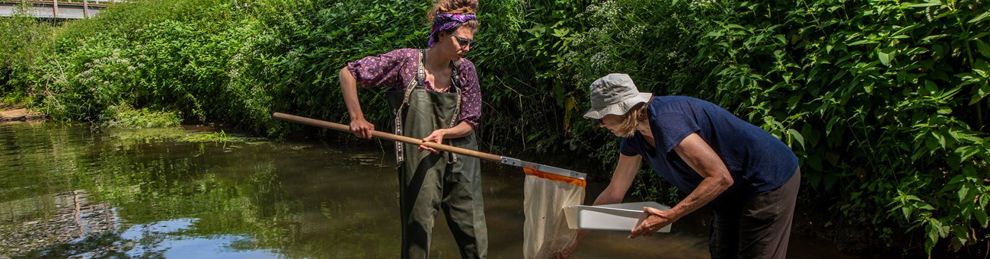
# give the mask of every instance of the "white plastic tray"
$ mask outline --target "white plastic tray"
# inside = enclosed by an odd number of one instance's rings
[[[644,218],[643,207],[650,207],[662,210],[669,210],[669,207],[655,202],[636,202],[632,203],[624,203],[594,206],[583,205],[569,206],[564,208],[567,221],[569,228],[576,229],[613,230],[629,231]],[[657,231],[665,233],[670,232],[671,224],[669,224]]]

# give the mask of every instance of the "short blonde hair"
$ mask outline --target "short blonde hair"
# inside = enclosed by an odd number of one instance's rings
[[[622,116],[622,121],[620,122],[616,131],[620,137],[629,137],[633,135],[639,125],[639,123],[648,121],[648,112],[646,108],[646,103],[640,103],[631,108],[627,113]]]

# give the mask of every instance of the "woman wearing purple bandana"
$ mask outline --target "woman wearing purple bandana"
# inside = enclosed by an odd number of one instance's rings
[[[478,126],[481,113],[481,99],[479,83],[474,64],[464,57],[471,49],[475,32],[479,26],[475,13],[478,5],[477,0],[439,0],[427,16],[432,22],[426,49],[398,49],[379,55],[369,56],[347,64],[339,73],[344,100],[351,118],[350,129],[358,137],[369,139],[375,127],[364,118],[357,92],[358,83],[366,88],[387,89],[390,104],[395,115],[396,134],[420,138],[425,142],[441,143],[477,150],[475,130]],[[480,162],[477,158],[436,151],[425,146],[396,143],[396,155],[399,166],[400,194],[400,210],[402,229],[402,258],[428,258],[431,235],[437,212],[443,211],[463,258],[485,258],[487,254],[487,229],[485,221],[481,188]]]

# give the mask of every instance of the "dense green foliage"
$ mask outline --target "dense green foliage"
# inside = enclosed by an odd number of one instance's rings
[[[990,143],[987,132],[990,85],[990,9],[984,1],[902,3],[893,1],[778,1],[774,3],[735,1],[672,1],[482,0],[480,41],[469,57],[477,64],[483,92],[485,116],[482,137],[488,149],[568,152],[578,159],[591,158],[601,162],[604,173],[615,158],[615,139],[580,116],[587,105],[587,84],[608,72],[630,73],[641,90],[662,94],[691,95],[716,102],[786,141],[801,158],[809,202],[837,215],[833,223],[863,229],[867,235],[905,253],[962,254],[981,252],[977,244],[989,242],[987,207],[990,202]],[[345,122],[346,114],[336,82],[337,71],[348,61],[402,47],[425,46],[427,1],[362,0],[196,0],[174,1],[150,0],[112,7],[91,20],[72,22],[54,29],[24,18],[0,19],[1,47],[12,50],[0,53],[0,96],[23,96],[55,118],[96,121],[108,107],[123,105],[182,113],[185,120],[219,122],[267,134],[280,134],[303,129],[271,121],[268,115],[275,110]],[[380,94],[364,91],[361,95],[366,113],[381,128],[387,128],[388,113]],[[643,197],[672,197],[652,174],[642,174],[635,191]]]
[[[732,7],[702,39],[701,56],[722,62],[713,70],[712,86],[723,92],[714,97],[724,104],[739,104],[741,114],[787,140],[804,154],[810,186],[839,201],[837,209],[843,217],[859,225],[883,226],[873,231],[885,238],[904,233],[900,226],[921,230],[928,253],[939,240],[946,240],[954,250],[967,245],[987,242],[987,206],[990,201],[987,162],[990,157],[985,110],[990,107],[986,97],[990,90],[990,62],[988,6],[981,1],[906,3],[880,1],[860,4],[841,1],[817,1],[779,6],[744,3]],[[887,221],[898,222],[893,227]]]
[[[7,17],[0,19],[0,51],[0,72],[0,106],[7,105],[22,105],[26,103],[30,103],[29,96],[39,95],[35,92],[26,92],[24,87],[19,87],[27,84],[26,80],[30,80],[29,74],[14,78],[15,71],[25,71],[32,64],[31,60],[40,55],[42,48],[38,48],[36,44],[43,44],[50,41],[51,27],[37,22],[33,18],[22,15],[27,11],[27,5],[19,5],[16,10],[19,15],[14,17]]]

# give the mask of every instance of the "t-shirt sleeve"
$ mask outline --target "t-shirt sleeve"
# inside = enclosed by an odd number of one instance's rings
[[[463,59],[463,61],[458,67],[462,88],[461,92],[462,102],[459,116],[460,120],[469,124],[474,128],[478,128],[482,116],[481,109],[482,104],[481,97],[480,86],[475,65],[467,59]]]
[[[636,156],[640,155],[640,150],[639,141],[634,140],[633,137],[629,137],[625,138],[622,138],[619,144],[619,148],[620,154],[627,156]]]
[[[656,132],[661,136],[657,136],[657,137],[665,153],[668,153],[689,135],[693,133],[697,132],[701,129],[694,120],[685,114],[681,113],[662,113],[655,116],[659,128]]]
[[[353,62],[349,62],[346,67],[352,74],[361,86],[369,88],[400,87],[403,61],[409,58],[412,52],[402,49],[398,49],[383,54],[368,56]]]

